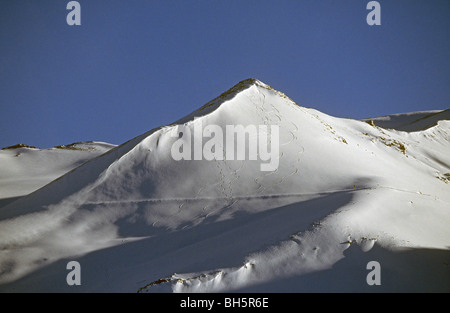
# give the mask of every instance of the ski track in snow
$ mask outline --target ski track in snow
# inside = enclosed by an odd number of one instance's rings
[[[331,190],[314,193],[297,193],[275,194],[268,194],[260,195],[262,194],[249,195],[233,196],[233,204],[238,200],[267,199],[290,197],[307,197],[318,196],[316,197],[342,192],[350,192],[366,190],[387,189],[408,193],[429,197],[433,197],[433,195],[424,193],[417,191],[407,190],[394,187],[377,185],[379,186],[349,188],[345,189]],[[133,203],[152,202],[156,203],[171,202],[182,202],[182,204],[198,201],[213,201],[220,200],[229,201],[230,197],[226,196],[222,197],[200,197],[186,198],[153,198],[141,199],[119,200],[91,201],[82,202],[81,205],[95,205],[110,204]]]
[[[289,123],[293,125],[295,130],[285,128],[285,126],[280,122],[283,120],[280,115],[280,111],[270,102],[270,109],[266,108],[267,102],[263,91],[257,89],[258,99],[252,92],[251,96],[246,95],[254,105],[257,113],[260,118],[269,131],[269,141],[268,146],[271,146],[271,138],[270,133],[271,125],[275,125],[279,127],[280,131],[287,131],[292,136],[292,140],[280,144],[280,147],[287,146],[297,143],[301,150],[297,153],[299,154],[295,165],[293,165],[294,169],[291,173],[285,176],[281,176],[275,184],[269,185],[264,183],[265,178],[269,176],[279,174],[279,168],[254,178],[253,181],[258,185],[257,189],[259,193],[267,192],[270,188],[283,182],[286,177],[299,173],[299,166],[301,155],[304,151],[304,147],[298,142],[298,138],[294,132],[298,132],[298,126],[289,119]],[[282,160],[284,156],[284,152],[282,150],[278,156],[279,166],[282,166]]]

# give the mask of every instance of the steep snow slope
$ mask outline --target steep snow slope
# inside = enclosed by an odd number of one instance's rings
[[[67,146],[63,145],[48,149],[39,149],[22,145],[4,148],[0,152],[0,207],[17,198],[28,194],[42,187],[60,176],[81,165],[89,160],[102,154],[115,146],[111,144],[100,142],[87,142],[83,143],[75,143]]]
[[[0,291],[93,291],[156,292],[160,291],[193,292],[229,291],[333,291],[372,290],[366,283],[366,263],[373,257],[381,263],[384,281],[375,291],[420,290],[448,290],[450,199],[449,189],[450,163],[450,120],[438,120],[437,125],[416,133],[383,129],[372,123],[332,117],[315,110],[300,107],[282,93],[257,80],[249,79],[242,82],[193,113],[171,125],[152,130],[125,143],[90,161],[35,192],[0,209]],[[261,171],[262,160],[174,160],[171,150],[181,129],[180,125],[188,127],[195,143],[203,135],[195,130],[218,124],[224,131],[227,125],[277,125],[279,129],[278,167],[273,171]],[[82,285],[75,288],[66,284],[66,264],[71,260],[80,261],[82,273]],[[216,145],[214,152],[226,156],[229,147]],[[273,143],[273,137],[262,145],[266,148]],[[247,147],[258,138],[250,138]]]

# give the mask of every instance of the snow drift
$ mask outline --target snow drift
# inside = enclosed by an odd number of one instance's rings
[[[389,118],[360,121],[333,117],[315,110],[299,106],[284,94],[255,79],[243,81],[191,114],[170,125],[151,130],[87,162],[40,189],[0,209],[0,291],[116,292],[321,291],[449,291],[450,195],[450,121],[441,118],[447,113],[432,112],[432,123],[410,132],[377,126]],[[278,168],[269,172],[261,171],[259,160],[174,160],[171,151],[179,124],[193,130],[200,121],[204,127],[208,125],[277,125],[279,129]],[[66,284],[66,263],[74,259],[81,264],[82,286],[71,287]],[[366,284],[366,263],[371,260],[379,261],[382,271],[382,285],[374,287]]]

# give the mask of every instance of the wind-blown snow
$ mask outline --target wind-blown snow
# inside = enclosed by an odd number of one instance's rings
[[[65,282],[65,264],[71,260],[79,260],[82,271],[82,284],[76,291],[206,292],[239,290],[260,291],[352,290],[356,285],[366,289],[365,264],[358,263],[369,255],[386,260],[387,264],[381,263],[395,277],[406,279],[410,273],[423,269],[422,250],[428,248],[435,257],[425,264],[436,277],[432,289],[447,290],[449,285],[441,279],[449,271],[443,260],[447,260],[450,240],[450,142],[450,120],[435,120],[436,125],[412,132],[381,128],[378,123],[337,118],[299,106],[286,96],[258,80],[245,80],[187,117],[169,126],[154,129],[123,144],[88,162],[37,191],[0,209],[0,291],[74,291]],[[279,168],[272,172],[260,172],[260,161],[199,161],[174,161],[170,154],[175,126],[182,123],[191,128],[200,121],[205,125],[278,125],[280,132]],[[385,290],[424,288],[428,278],[419,278],[413,283],[384,284]],[[413,267],[404,262],[405,248],[412,253]],[[335,268],[345,270],[338,275]],[[329,282],[334,276],[339,282]],[[356,246],[362,253],[353,252]]]

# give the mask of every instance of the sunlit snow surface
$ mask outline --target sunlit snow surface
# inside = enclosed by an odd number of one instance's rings
[[[191,114],[171,125],[152,130],[104,153],[29,195],[0,208],[0,291],[123,292],[208,292],[226,291],[289,292],[314,291],[449,291],[450,201],[450,124],[447,111],[413,113],[362,121],[332,117],[316,110],[299,106],[282,93],[257,80],[246,80]],[[261,172],[260,161],[216,160],[175,161],[171,155],[171,146],[178,139],[172,135],[178,124],[184,124],[193,129],[199,121],[204,125],[278,125],[280,132],[279,168],[272,172]],[[72,259],[81,264],[82,286],[72,287],[66,284],[67,264]],[[366,283],[367,263],[373,259],[381,264],[382,286],[370,286]],[[388,121],[384,129],[378,126],[379,121]],[[408,126],[408,132],[398,129]]]
[[[6,147],[0,150],[0,207],[1,207],[46,185],[55,179],[80,166],[89,160],[102,154],[116,146],[114,145],[102,142],[81,142],[68,145],[64,145],[45,149],[41,149],[24,145],[20,147]]]

